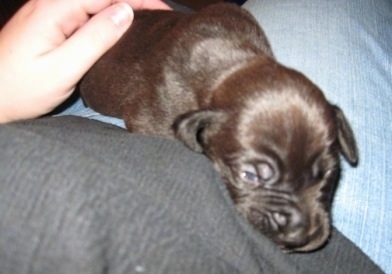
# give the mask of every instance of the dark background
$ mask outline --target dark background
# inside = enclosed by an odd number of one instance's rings
[[[0,28],[4,25],[7,20],[11,17],[13,13],[27,1],[25,0],[1,0],[0,3]],[[173,2],[180,4],[195,10],[198,10],[210,4],[212,4],[222,2],[228,2],[240,4],[240,5],[244,3],[246,0],[174,0]]]

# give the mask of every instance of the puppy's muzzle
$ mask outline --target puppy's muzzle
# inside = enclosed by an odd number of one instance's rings
[[[301,202],[286,193],[270,190],[257,197],[253,197],[251,205],[247,204],[246,217],[251,223],[262,232],[269,237],[285,251],[306,251],[313,250],[321,246],[328,237],[330,230],[329,218],[325,218],[324,211],[319,213],[315,212],[310,213],[305,208],[301,207]],[[249,203],[249,198],[248,201],[245,204]]]

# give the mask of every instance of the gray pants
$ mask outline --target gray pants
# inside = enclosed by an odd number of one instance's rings
[[[0,126],[0,273],[80,274],[91,273],[299,273],[381,273],[377,266],[335,229],[329,243],[322,250],[308,254],[283,254],[273,243],[253,229],[238,215],[219,176],[213,169],[211,164],[204,156],[193,153],[175,141],[131,134],[117,127],[84,118],[63,116],[16,123]]]

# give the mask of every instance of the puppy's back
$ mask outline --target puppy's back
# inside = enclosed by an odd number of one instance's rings
[[[144,125],[148,124],[152,128],[143,133],[171,135],[170,126],[178,115],[200,108],[208,106],[212,95],[212,91],[218,83],[233,67],[254,55],[264,55],[272,57],[272,52],[265,36],[257,22],[250,13],[235,5],[229,4],[219,4],[210,6],[199,12],[190,14],[171,11],[136,11],[134,21],[131,27],[121,40],[96,63],[81,82],[80,88],[83,97],[88,106],[101,113],[125,119],[128,129],[135,131],[144,131],[137,124]]]

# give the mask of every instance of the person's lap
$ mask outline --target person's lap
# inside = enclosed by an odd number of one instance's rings
[[[384,1],[359,0],[351,1],[336,1],[309,0],[289,1],[248,0],[244,7],[252,12],[258,19],[269,38],[277,59],[282,63],[300,70],[321,87],[329,100],[342,108],[351,123],[355,133],[360,153],[360,162],[357,168],[352,168],[343,162],[343,173],[336,195],[333,207],[334,225],[366,253],[388,273],[392,273],[392,230],[391,226],[392,194],[388,184],[392,179],[388,171],[387,157],[392,153],[392,145],[388,140],[392,134],[391,119],[392,92],[391,75],[392,13],[391,4]],[[62,113],[91,118],[123,127],[124,123],[119,119],[103,116],[84,106],[80,98],[76,103]]]
[[[0,126],[0,262],[2,273],[156,273],[326,273],[382,273],[363,253],[337,231],[333,230],[333,236],[324,248],[316,252],[291,254],[282,252],[275,244],[257,231],[237,213],[227,190],[207,158],[191,151],[178,142],[156,137],[131,134],[115,126],[77,117],[64,116],[23,121]]]

